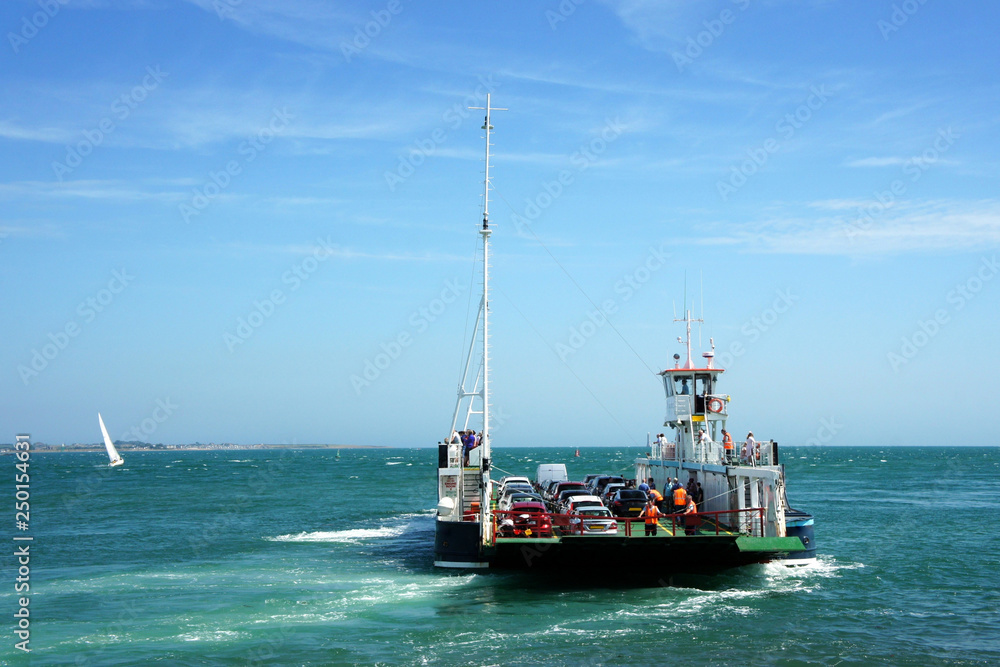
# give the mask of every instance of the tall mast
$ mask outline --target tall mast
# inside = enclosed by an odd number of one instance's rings
[[[484,206],[482,226],[480,231],[483,241],[483,291],[481,305],[481,314],[483,327],[482,350],[482,370],[483,384],[481,394],[483,422],[480,465],[481,475],[481,494],[480,511],[481,541],[487,545],[492,539],[492,527],[489,473],[491,457],[491,441],[489,417],[489,328],[488,320],[489,306],[489,239],[492,232],[489,226],[490,156],[491,110],[506,110],[491,108],[491,95],[487,94],[486,114],[482,128],[485,132],[485,155]],[[470,109],[484,109],[481,107],[470,107]]]
[[[483,417],[483,458],[488,460],[490,452],[489,417],[489,327],[488,323],[489,303],[489,239],[491,232],[489,225],[489,195],[490,185],[489,180],[490,158],[490,133],[493,128],[491,124],[490,94],[488,93],[485,119],[483,127],[485,131],[485,167],[484,190],[484,209],[482,229],[480,230],[483,240],[483,347],[482,355],[483,375],[482,401]]]
[[[472,109],[484,109],[486,113],[482,128],[485,132],[485,166],[484,189],[484,206],[482,226],[480,231],[483,241],[483,280],[482,313],[483,330],[482,353],[483,384],[481,394],[483,421],[482,444],[482,460],[486,463],[490,456],[489,408],[489,325],[488,321],[489,303],[489,239],[492,232],[489,226],[490,159],[490,134],[493,128],[491,121],[491,111],[496,110],[507,110],[503,108],[491,108],[491,95],[488,92],[486,107],[468,107]]]

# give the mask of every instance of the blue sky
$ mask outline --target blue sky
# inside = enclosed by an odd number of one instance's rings
[[[486,91],[505,111],[495,113],[492,337],[495,445],[635,445],[662,429],[663,395],[654,371],[671,365],[685,296],[706,323],[695,335],[702,349],[714,338],[732,395],[730,429],[792,444],[876,445],[1000,444],[1000,428],[985,417],[998,401],[1000,101],[996,3],[923,1],[541,2],[524,5],[296,0],[45,0],[3,2],[0,90],[0,274],[3,282],[0,420],[10,439],[19,431],[46,442],[96,442],[98,409],[114,437],[160,442],[339,443],[416,446],[436,443],[450,423],[469,314],[482,196],[482,112]],[[382,354],[392,357],[368,384],[351,382]]]

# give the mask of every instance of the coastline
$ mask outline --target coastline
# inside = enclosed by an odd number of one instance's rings
[[[116,444],[120,452],[201,451],[235,451],[284,449],[293,450],[299,449],[322,450],[353,449],[390,449],[390,447],[378,445],[328,444],[290,445],[276,444],[267,444],[245,445],[228,443],[217,445],[178,445],[136,446],[120,445]],[[59,446],[42,443],[32,443],[32,454],[57,453],[71,453],[75,452],[82,453],[105,452],[103,444]],[[13,444],[0,444],[0,455],[14,453]]]

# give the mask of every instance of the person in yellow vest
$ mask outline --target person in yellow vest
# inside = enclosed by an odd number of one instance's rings
[[[683,487],[679,486],[672,491],[673,510],[673,514],[679,514],[684,512],[688,503],[688,495],[686,489]]]
[[[727,430],[723,429],[722,431],[723,435],[723,441],[726,464],[732,463],[734,458],[734,442],[731,436]]]
[[[651,496],[639,516],[645,518],[645,536],[655,536],[657,532],[657,519],[661,514]]]
[[[685,518],[685,535],[696,535],[697,527],[700,523],[700,517],[697,516],[697,506],[693,498],[689,497],[688,502],[684,510]]]

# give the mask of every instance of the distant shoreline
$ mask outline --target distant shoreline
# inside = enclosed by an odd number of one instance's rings
[[[120,445],[116,443],[116,447],[123,453],[127,452],[196,451],[244,451],[251,450],[300,449],[323,450],[352,449],[389,449],[389,446],[369,445],[296,445],[266,444],[246,445],[228,443],[216,445],[178,445],[138,446]],[[77,452],[82,453],[105,452],[104,446],[100,444],[94,445],[75,445],[65,446],[40,443],[31,443],[31,453],[38,453]],[[2,444],[0,448],[0,454],[9,454],[14,452],[14,444]]]

